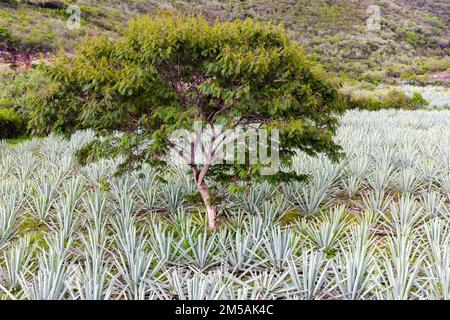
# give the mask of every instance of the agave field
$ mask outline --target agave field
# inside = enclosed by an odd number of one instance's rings
[[[5,299],[381,299],[450,299],[450,111],[388,111],[375,112],[352,111],[345,114],[336,138],[347,154],[339,164],[321,156],[314,158],[300,153],[294,160],[294,169],[311,176],[308,182],[275,186],[264,184],[253,185],[247,192],[227,193],[220,205],[221,216],[218,230],[213,233],[206,231],[204,210],[186,197],[196,189],[183,168],[175,167],[165,173],[162,182],[160,174],[147,167],[120,177],[113,176],[118,160],[105,160],[82,167],[76,165],[73,156],[74,151],[93,137],[93,132],[78,132],[68,141],[52,136],[45,139],[34,139],[15,146],[0,143],[0,298]]]
[[[420,93],[423,97],[425,99],[429,102],[430,107],[439,109],[448,108],[450,105],[449,103],[450,99],[450,88],[446,87],[434,86],[428,86],[420,87],[422,86],[404,85],[399,86],[394,86],[394,88],[398,89],[404,92],[409,96],[412,96],[415,92]]]

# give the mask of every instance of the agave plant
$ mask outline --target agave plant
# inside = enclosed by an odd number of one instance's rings
[[[267,259],[271,267],[278,271],[281,271],[285,269],[286,263],[291,257],[296,248],[295,243],[299,242],[292,239],[292,235],[289,228],[282,230],[280,226],[272,227],[270,231],[266,233],[263,239],[263,244],[261,252],[262,257]]]
[[[332,264],[338,288],[344,299],[356,300],[365,298],[373,290],[375,281],[373,280],[376,260],[375,251],[375,239],[370,234],[370,224],[364,223],[351,231],[349,238],[349,242],[341,247],[340,252],[343,253],[338,255]]]
[[[36,158],[32,153],[25,149],[28,147],[25,145],[21,145],[17,151],[17,156],[18,154],[17,160],[20,165],[14,167],[16,172],[15,173],[18,179],[22,181],[26,181],[34,171],[37,164],[37,162]]]
[[[448,245],[450,242],[450,226],[442,220],[435,218],[424,225],[424,231],[429,248],[426,253],[426,257],[424,260],[424,268],[427,280],[426,291],[427,297],[431,299],[441,299],[450,300],[450,249]]]
[[[66,282],[67,289],[72,299],[77,300],[108,300],[112,298],[115,292],[114,284],[115,285],[117,276],[111,276],[111,265],[107,262],[99,260],[94,260],[89,257],[83,265],[78,265],[74,266]]]
[[[381,214],[385,212],[391,203],[392,199],[392,196],[385,196],[384,194],[376,192],[372,192],[368,195],[363,197],[363,205],[364,203],[363,209],[368,209],[371,213],[376,214]]]
[[[136,225],[135,219],[132,215],[124,216],[116,215],[112,221],[112,224],[115,235],[115,242],[122,256],[129,265],[132,265],[135,259],[137,253],[139,249],[143,250],[147,241],[147,237],[143,228],[139,234]]]
[[[107,199],[105,193],[101,191],[87,192],[87,196],[83,199],[85,211],[86,211],[90,220],[93,221],[96,226],[102,226],[106,221],[106,209]]]
[[[216,239],[216,235],[208,236],[206,229],[205,231],[198,233],[197,236],[188,233],[186,238],[189,245],[187,249],[182,249],[183,255],[187,261],[187,263],[196,269],[200,271],[204,270],[208,268],[214,263],[213,256],[215,249]]]
[[[115,169],[112,165],[112,163],[110,160],[102,159],[97,162],[90,164],[82,168],[81,173],[86,181],[91,185],[98,187],[104,184],[108,179]]]
[[[264,235],[271,226],[271,225],[267,223],[267,220],[266,220],[260,216],[254,216],[250,218],[249,222],[244,224],[244,228],[247,233],[251,235],[254,241],[258,242],[262,239]]]
[[[384,194],[387,189],[390,185],[391,181],[390,177],[391,177],[393,170],[392,166],[386,165],[382,165],[384,166],[376,167],[374,170],[368,178],[368,184],[374,192],[376,194]]]
[[[288,285],[287,290],[292,291],[299,295],[303,299],[308,300],[319,299],[329,294],[326,289],[329,274],[328,269],[329,263],[325,259],[325,254],[320,251],[316,252],[303,252],[301,257],[298,263],[291,260],[289,263],[289,267],[288,271],[292,282]]]
[[[18,205],[16,199],[13,195],[4,195],[0,197],[0,247],[6,244],[15,234],[17,230],[18,223]]]
[[[221,298],[225,300],[249,300],[251,301],[258,300],[259,296],[260,296],[258,288],[254,287],[237,285],[235,286],[230,285],[225,288],[222,298],[221,296]]]
[[[328,192],[330,185],[326,184],[320,185],[313,185],[309,187],[303,187],[296,192],[295,199],[292,204],[296,206],[305,216],[310,216],[316,214],[319,210],[322,205],[326,206],[325,201],[326,203]]]
[[[280,196],[276,196],[270,201],[266,201],[260,205],[260,208],[255,207],[255,211],[256,215],[262,219],[262,224],[266,227],[272,226],[279,222],[285,215],[288,209],[284,198]]]
[[[77,222],[75,209],[71,198],[62,198],[57,206],[57,214],[58,226],[59,230],[65,239],[70,238],[73,233],[76,227]]]
[[[405,169],[399,172],[396,177],[396,184],[399,191],[403,194],[409,195],[412,194],[417,191],[420,187],[420,185],[417,180],[416,176],[416,172],[412,169],[408,168],[410,169]]]
[[[342,186],[344,191],[348,198],[353,198],[358,192],[362,186],[363,183],[362,183],[361,179],[356,176],[352,175],[346,179],[342,182]]]
[[[159,207],[158,202],[159,198],[158,197],[158,193],[160,188],[156,173],[149,168],[145,167],[142,172],[143,172],[142,177],[136,178],[137,182],[138,196],[140,200],[144,205],[147,210],[151,211],[155,210]]]
[[[153,273],[157,272],[158,268],[152,269],[151,267],[154,262],[154,256],[144,250],[143,246],[141,246],[134,251],[132,256],[127,255],[121,250],[117,250],[114,256],[115,266],[118,271],[118,276],[123,279],[122,289],[130,299],[141,300],[145,297],[146,292],[148,288],[147,277],[151,277]]]
[[[17,291],[20,287],[19,279],[21,275],[25,272],[27,267],[31,262],[32,256],[35,246],[31,244],[30,236],[25,236],[21,238],[8,249],[3,252],[3,256],[4,266],[0,270],[1,277],[4,281],[6,288],[10,291]]]
[[[48,248],[47,250],[41,250],[41,255],[39,255],[37,272],[34,274],[28,270],[21,274],[19,281],[22,292],[25,298],[32,300],[59,300],[63,299],[67,291],[65,284],[68,270],[67,254],[68,254],[67,248],[70,242],[66,243],[62,235],[57,234],[56,236],[49,236],[46,240]],[[29,275],[32,279],[27,279]]]
[[[402,196],[397,204],[392,204],[390,207],[390,215],[382,214],[384,218],[383,224],[395,231],[398,234],[403,234],[408,232],[419,222],[424,218],[422,208],[418,208],[414,199],[410,197],[406,196]]]
[[[438,245],[435,243],[431,243],[432,247],[428,257],[424,261],[424,269],[428,283],[426,287],[427,293],[427,298],[437,300],[443,299],[446,300],[450,300],[450,249],[448,245]],[[447,237],[447,244],[450,240],[450,237]]]
[[[354,178],[363,179],[365,176],[365,174],[369,164],[369,160],[367,154],[368,153],[359,152],[356,154],[354,154],[352,158],[348,161],[348,165],[350,173],[350,175],[356,177]]]
[[[402,146],[399,150],[397,156],[397,158],[398,164],[400,168],[405,169],[413,167],[415,163],[419,157],[419,151],[416,144],[414,143],[406,143],[408,144]]]
[[[271,197],[274,194],[275,190],[270,184],[266,183],[260,183],[262,184],[252,185],[250,189],[245,192],[240,192],[235,194],[236,204],[246,211],[248,213],[252,213],[256,211],[261,211],[262,207]]]
[[[179,300],[216,300],[221,298],[226,285],[222,282],[217,281],[217,278],[212,275],[205,275],[197,272],[192,275],[190,271],[184,274],[180,274],[179,272],[173,271],[170,275],[169,282]]]
[[[418,248],[413,242],[410,232],[407,234],[403,234],[394,238],[388,238],[388,251],[383,254],[383,259],[381,263],[381,269],[379,272],[381,278],[378,282],[379,289],[378,296],[385,299],[398,300],[407,300],[413,297],[413,288],[418,287],[417,283],[418,279],[418,273],[421,267],[423,256],[419,255]],[[381,283],[386,283],[386,285],[381,285]]]
[[[432,192],[423,193],[421,199],[425,212],[429,214],[434,217],[444,214],[445,208],[445,198],[444,198],[438,193],[434,191],[430,191]]]
[[[133,183],[129,179],[125,177],[126,178],[121,178],[111,181],[111,192],[115,200],[117,201],[119,209],[119,213],[125,217],[129,216],[133,213],[134,209],[133,189]]]
[[[437,177],[440,175],[439,168],[433,161],[434,160],[429,160],[432,158],[424,158],[426,159],[421,159],[417,161],[417,168],[416,170],[418,174],[418,178],[420,182],[426,185],[428,190],[430,190]]]
[[[258,299],[271,300],[278,298],[286,294],[285,284],[288,273],[287,271],[281,272],[275,270],[253,271],[254,270],[248,272],[248,279],[244,281],[244,287],[249,287],[253,290],[257,292]]]
[[[162,188],[162,192],[160,195],[160,202],[165,204],[166,208],[171,212],[175,212],[182,207],[185,202],[185,196],[189,193],[187,193],[185,188],[181,185],[175,184],[167,184]]]
[[[234,233],[228,233],[224,239],[220,239],[219,241],[226,260],[231,267],[237,270],[242,271],[247,270],[249,267],[257,265],[256,259],[258,250],[260,246],[262,241],[255,241],[251,234],[238,230]]]
[[[345,207],[337,207],[322,219],[316,219],[315,224],[309,224],[304,228],[304,232],[307,240],[314,244],[315,248],[323,250],[328,249],[333,249],[341,235],[344,233],[346,227],[344,213],[345,215]]]
[[[30,205],[34,209],[33,211],[35,218],[44,223],[48,222],[51,212],[52,206],[56,198],[56,184],[51,182],[45,182],[41,185],[36,186],[35,191],[36,195],[33,195]]]
[[[443,174],[438,178],[438,182],[441,187],[443,191],[447,196],[447,198],[450,198],[450,173],[446,173],[448,174]]]
[[[175,237],[175,233],[173,230],[169,231],[167,226],[159,221],[157,222],[153,221],[149,229],[149,244],[152,250],[156,255],[158,259],[161,263],[168,264],[175,264],[178,262],[181,246],[184,239],[176,240]]]
[[[69,182],[65,183],[63,186],[63,191],[61,195],[64,199],[67,204],[71,209],[71,210],[75,210],[76,207],[82,195],[83,191],[83,185],[82,181],[79,177],[75,177],[75,178],[69,180]]]

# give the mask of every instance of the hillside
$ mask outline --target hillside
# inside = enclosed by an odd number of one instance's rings
[[[113,35],[135,14],[154,13],[161,9],[179,11],[185,13],[201,13],[211,19],[227,20],[237,18],[243,19],[249,17],[282,24],[293,38],[303,43],[308,52],[312,53],[330,70],[352,78],[384,80],[388,78],[414,78],[415,75],[433,72],[446,72],[450,65],[448,61],[436,63],[431,57],[443,57],[450,54],[449,2],[444,0],[438,1],[404,0],[386,1],[382,0],[366,1],[342,0],[292,0],[270,1],[266,0],[188,1],[129,0],[125,1],[84,0],[80,1],[10,0],[0,0],[0,43],[3,60],[25,60],[39,52],[51,52],[63,47],[70,52],[74,50],[78,41],[87,34],[99,31],[105,31]],[[71,4],[76,4],[80,7],[82,28],[78,30],[71,30],[65,25],[69,15],[65,8]],[[366,23],[371,13],[369,5],[379,5],[381,16],[381,30],[368,30]],[[419,58],[432,59],[425,62]]]
[[[450,1],[264,0],[169,1],[155,0],[0,0],[0,300],[9,300],[158,300],[150,311],[166,315],[162,319],[222,319],[227,316],[262,316],[267,319],[284,319],[304,306],[293,306],[299,300],[450,300]],[[190,307],[184,300],[201,301],[202,307]],[[81,12],[81,21],[73,17],[74,12]]]

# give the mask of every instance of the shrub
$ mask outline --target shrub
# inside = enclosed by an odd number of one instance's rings
[[[20,116],[14,109],[10,108],[4,108],[0,110],[0,139],[8,139],[15,138],[19,136],[24,133],[24,125],[22,120]]]
[[[383,97],[382,101],[383,103],[383,109],[411,109],[415,108],[412,104],[410,99],[404,92],[397,90],[393,89],[388,91],[387,95]]]
[[[415,46],[417,45],[418,37],[416,33],[412,31],[407,31],[405,34],[404,39],[407,43],[413,46]]]
[[[18,3],[18,0],[0,0],[0,3],[3,4],[13,7],[17,7]]]
[[[376,97],[353,97],[347,96],[348,109],[370,110],[373,111],[383,109],[383,103]]]
[[[435,58],[427,58],[429,59],[419,61],[420,65],[419,73],[434,72],[440,72],[448,70],[450,67],[450,58],[446,57],[447,58],[437,57]]]
[[[37,0],[39,1],[33,0],[35,1],[27,1],[28,4],[31,5],[46,9],[65,9],[67,6],[64,2],[60,1],[55,1]]]
[[[355,109],[375,111],[385,109],[403,109],[412,110],[425,107],[428,103],[419,93],[415,93],[411,98],[401,91],[396,89],[392,89],[388,91],[384,90],[355,90],[351,91],[347,89],[342,92],[342,94],[349,109]]]
[[[2,42],[7,43],[5,42],[10,42],[12,37],[10,31],[6,28],[0,28],[0,43]]]
[[[426,107],[429,103],[426,99],[424,99],[422,95],[420,93],[416,92],[412,94],[411,100],[411,104],[416,108],[422,108]]]
[[[29,112],[28,107],[29,102],[33,96],[28,93],[31,92],[42,94],[51,89],[50,82],[45,79],[40,71],[36,69],[31,69],[29,70],[0,72],[0,83],[3,83],[0,87],[0,109],[14,110],[19,116],[20,114],[22,128],[25,130],[27,126],[28,116]]]

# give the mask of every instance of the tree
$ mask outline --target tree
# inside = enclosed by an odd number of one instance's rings
[[[337,124],[337,116],[343,109],[337,92],[314,63],[310,61],[299,44],[290,40],[281,27],[257,22],[252,20],[210,23],[202,17],[183,17],[171,14],[161,14],[155,17],[140,17],[133,20],[121,36],[116,39],[98,36],[85,40],[75,55],[69,58],[65,52],[60,52],[51,64],[44,67],[45,74],[53,81],[52,87],[43,94],[32,94],[30,127],[36,135],[54,132],[69,134],[79,129],[94,128],[99,137],[77,152],[82,164],[103,157],[125,156],[125,160],[119,168],[119,172],[138,168],[145,162],[162,169],[167,164],[169,151],[176,147],[171,137],[177,130],[191,128],[196,120],[211,126],[219,124],[227,129],[256,127],[256,130],[279,131],[278,144],[280,162],[287,168],[297,149],[313,155],[322,151],[335,159],[341,150],[332,140]],[[225,186],[251,180],[287,181],[305,177],[284,169],[269,176],[261,174],[265,164],[248,161],[244,163],[217,163],[210,159],[203,163],[187,162],[208,213],[209,227],[215,230],[217,210],[215,200],[221,192],[212,193],[218,185]],[[217,136],[211,139],[217,142]]]

